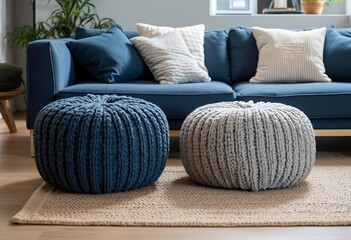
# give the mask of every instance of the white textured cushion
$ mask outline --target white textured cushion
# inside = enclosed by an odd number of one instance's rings
[[[331,80],[325,73],[325,67],[323,61],[323,56],[324,44],[326,32],[326,28],[321,28],[309,31],[303,31],[299,32],[280,29],[267,29],[255,27],[252,29],[257,45],[259,52],[259,57],[256,75],[250,79],[250,82],[255,83],[271,83],[282,82],[286,83],[303,82],[330,82]]]
[[[208,75],[197,63],[197,62],[190,53],[183,39],[178,31],[173,31],[153,38],[141,37],[141,36],[129,39],[139,52],[143,59],[150,69],[156,80],[163,84],[170,84],[194,82],[206,82],[211,80]]]
[[[207,69],[204,62],[204,40],[205,26],[202,24],[191,26],[178,28],[166,27],[162,27],[141,23],[137,23],[137,29],[140,36],[151,38],[170,32],[177,31],[180,33],[185,43],[193,57],[197,60],[199,66],[207,72]]]

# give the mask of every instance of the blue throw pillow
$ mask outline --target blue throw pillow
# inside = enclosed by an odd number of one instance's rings
[[[78,27],[77,27],[75,31],[75,39],[77,39],[77,40],[85,38],[99,35],[105,32],[106,32],[106,30],[96,29],[92,29],[82,26]],[[125,31],[124,33],[127,37],[129,39],[138,36],[138,32],[132,31]],[[121,29],[123,31],[122,27],[118,24],[115,24],[117,25],[113,25]]]
[[[230,64],[231,76],[231,82],[245,81],[249,81],[251,77],[255,76],[258,60],[258,51],[255,38],[254,37],[251,28],[241,27],[234,27],[230,29],[229,35],[229,39],[228,43]]]
[[[205,33],[204,42],[205,65],[206,65],[209,75],[212,80],[222,81],[230,84],[230,70],[228,52],[227,47],[228,35],[225,30],[216,30],[210,31]]]
[[[324,52],[324,62],[326,70],[326,74],[334,81],[340,82],[351,81],[351,35],[348,35],[351,31],[332,29],[334,28],[328,28],[325,41]]]
[[[75,39],[81,39],[89,37],[96,36],[100,35],[106,32],[106,30],[96,29],[92,29],[85,27],[77,27],[75,31]],[[154,77],[147,65],[144,62],[144,67],[143,65],[144,70],[143,74],[139,77],[142,79],[149,80],[154,80]],[[139,36],[137,31],[124,31],[123,33],[125,34],[128,39]],[[83,76],[79,78],[81,78],[84,80],[86,80],[87,76],[83,74]],[[119,28],[123,31],[121,26],[118,24],[114,25]]]
[[[340,34],[344,36],[351,37],[351,28],[340,28],[342,29],[337,29],[337,30]]]
[[[256,70],[258,61],[258,57],[259,53],[257,48],[256,41],[253,35],[251,28],[241,27],[232,27],[229,32],[229,39],[228,44],[230,64],[231,78],[231,82],[248,81],[256,74]],[[308,28],[304,29],[294,29],[294,31],[306,31],[314,29],[312,28]],[[334,26],[332,25],[327,27],[327,29],[334,28]]]
[[[82,26],[80,26],[75,29],[75,39],[77,39],[77,40],[85,38],[99,35],[105,32],[106,32],[106,28],[105,30],[97,29],[92,29]],[[122,31],[123,31],[122,27],[118,24],[116,24],[112,27],[117,27]]]
[[[129,40],[118,26],[113,26],[107,31],[97,36],[90,37],[74,41],[68,42],[67,45],[75,59],[95,78],[101,82],[112,83],[116,83],[138,78],[143,72],[143,62],[140,56]]]

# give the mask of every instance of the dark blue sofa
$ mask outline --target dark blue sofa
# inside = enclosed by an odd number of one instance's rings
[[[333,82],[329,83],[264,84],[254,84],[247,82],[255,73],[257,64],[258,52],[251,30],[247,28],[236,27],[231,29],[229,33],[223,30],[210,31],[205,33],[205,63],[212,81],[207,83],[194,83],[174,85],[160,85],[147,73],[140,79],[115,84],[99,83],[89,76],[78,63],[74,61],[65,43],[75,39],[41,40],[30,43],[27,49],[27,96],[27,129],[33,129],[35,119],[37,114],[43,106],[55,100],[89,93],[100,94],[112,94],[125,95],[144,99],[160,106],[168,118],[171,130],[178,130],[186,116],[196,108],[205,104],[223,101],[264,101],[284,103],[299,108],[310,118],[315,129],[351,129],[351,59],[351,50],[351,30],[347,29],[338,30],[328,29],[325,46],[324,60],[327,72]],[[136,36],[137,32],[124,32],[129,38]]]

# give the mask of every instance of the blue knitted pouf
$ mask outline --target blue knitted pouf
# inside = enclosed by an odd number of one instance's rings
[[[131,190],[150,185],[158,179],[164,168],[168,157],[169,147],[169,129],[167,120],[161,109],[155,105],[140,99],[110,95],[99,96],[91,94],[83,97],[73,97],[52,102],[41,110],[36,119],[34,129],[35,161],[40,174],[45,181],[55,187],[66,190],[85,193],[107,193]]]

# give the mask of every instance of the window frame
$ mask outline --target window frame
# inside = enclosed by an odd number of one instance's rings
[[[217,15],[252,15],[253,13],[253,0],[246,0],[248,4],[248,7],[246,8],[236,8],[230,9],[228,5],[228,10],[218,10],[217,5],[217,1],[219,0],[210,0],[210,15],[214,16]]]

